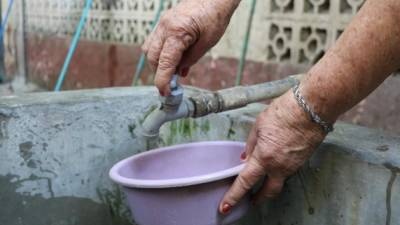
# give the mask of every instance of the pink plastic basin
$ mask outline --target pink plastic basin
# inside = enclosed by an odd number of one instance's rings
[[[110,174],[112,180],[123,186],[124,191],[135,222],[140,225],[226,225],[234,222],[244,215],[249,207],[249,196],[245,197],[232,211],[227,217],[218,213],[218,205],[224,194],[228,190],[234,179],[243,168],[240,155],[244,150],[245,143],[222,141],[215,142],[202,142],[178,145],[169,147],[161,148],[136,155],[121,161],[112,167]]]

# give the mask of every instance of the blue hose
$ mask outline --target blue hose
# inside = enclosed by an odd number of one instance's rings
[[[65,79],[68,69],[70,63],[79,41],[81,34],[81,32],[85,24],[92,4],[93,0],[86,0],[85,8],[84,9],[74,36],[69,49],[67,56],[65,60],[61,71],[58,78],[54,91],[60,91],[63,83]]]
[[[5,16],[4,15],[3,19],[0,29],[0,39],[3,40],[4,35],[5,31],[5,27],[8,21],[9,16],[14,2],[14,0],[9,0],[9,2],[7,10]]]
[[[5,28],[7,24],[10,13],[14,2],[14,0],[9,0],[8,8],[7,9],[6,13],[3,18],[2,21],[2,23],[0,29],[0,42],[3,46],[3,40],[4,34],[6,29]],[[0,73],[0,82],[4,81],[4,74]],[[3,52],[3,49],[2,50]]]
[[[248,49],[249,44],[249,40],[252,26],[254,14],[256,6],[257,0],[252,0],[250,10],[248,19],[247,24],[245,36],[242,48],[241,53],[240,59],[237,72],[235,85],[238,86],[240,85],[243,77],[243,74],[246,61],[246,57]]]
[[[145,64],[145,55],[142,53],[141,55],[138,63],[136,69],[132,83],[132,86],[137,86],[142,72],[144,68]],[[159,6],[152,24],[152,30],[154,30],[159,20],[164,7],[164,1],[166,0],[160,0]]]

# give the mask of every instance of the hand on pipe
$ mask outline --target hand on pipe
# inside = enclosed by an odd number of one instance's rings
[[[143,51],[146,55],[151,68],[156,72],[155,80],[155,84],[159,90],[160,94],[164,96],[170,93],[169,83],[174,73],[178,73],[182,76],[186,76],[189,72],[189,68],[195,63],[211,48],[219,41],[228,26],[230,19],[240,0],[185,0],[180,2],[177,6],[165,12],[162,16],[155,30],[149,36],[142,47]]]
[[[227,214],[258,181],[265,177],[263,186],[255,195],[253,199],[254,203],[258,203],[267,198],[274,198],[280,193],[287,177],[295,173],[311,155],[314,149],[322,142],[326,135],[319,125],[312,122],[309,117],[298,104],[295,99],[294,94],[290,91],[278,98],[263,112],[257,117],[256,122],[249,135],[246,145],[245,151],[241,158],[246,161],[246,166],[236,179],[234,183],[221,202],[219,209],[222,214]]]

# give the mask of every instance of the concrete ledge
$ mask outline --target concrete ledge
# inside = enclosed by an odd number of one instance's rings
[[[130,155],[147,150],[147,142],[135,136],[134,131],[144,118],[158,103],[156,90],[152,87],[140,87],[138,88],[120,88],[74,91],[55,93],[35,93],[0,98],[0,202],[8,207],[0,208],[0,223],[9,225],[20,224],[40,225],[45,224],[131,224],[121,191],[108,178],[108,170],[116,162]],[[318,149],[310,161],[294,176],[288,180],[284,193],[278,198],[252,210],[238,225],[301,224],[347,225],[359,224],[368,225],[385,224],[400,225],[400,180],[395,178],[400,171],[400,139],[380,131],[342,123],[338,123],[335,130]],[[160,145],[169,145],[186,142],[208,140],[236,140],[245,141],[255,117],[266,105],[252,104],[247,107],[198,119],[186,119],[169,123],[162,128]],[[199,90],[187,90],[188,94]]]

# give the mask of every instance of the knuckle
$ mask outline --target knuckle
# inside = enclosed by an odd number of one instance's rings
[[[279,159],[280,158],[276,155],[279,153],[276,153],[275,156],[271,157],[269,161],[269,163],[274,170],[277,170],[282,172],[287,171],[290,166],[290,163],[288,162],[283,161],[285,160]]]
[[[192,38],[199,36],[199,27],[197,21],[192,17],[193,16],[183,17],[179,24],[176,25],[177,30],[181,32],[180,33],[184,35],[188,35]]]
[[[297,167],[296,163],[294,159],[288,159],[284,156],[279,156],[275,157],[273,163],[274,163],[276,168],[281,172],[279,173],[283,175],[287,175],[291,174],[294,169],[295,168]]]
[[[263,198],[267,198],[271,199],[272,198],[276,198],[280,194],[283,187],[283,180],[280,178],[275,178],[268,180],[268,181],[262,192],[262,194]]]
[[[181,59],[181,56],[183,52],[184,51],[178,48],[176,48],[172,47],[176,45],[172,44],[166,49],[165,48],[159,58],[158,63],[159,68],[162,70],[170,69],[176,67],[178,63]]]
[[[180,38],[180,43],[178,43],[183,50],[183,51],[190,47],[192,44],[194,39],[191,35],[187,34],[186,34],[181,37]]]
[[[285,156],[278,150],[269,150],[267,151],[263,151],[259,154],[258,161],[260,165],[265,167],[263,168],[268,171],[270,173],[275,173],[284,175],[288,175],[292,173],[294,167],[296,167],[292,161],[291,160],[287,160]]]
[[[193,17],[189,16],[181,16],[177,17],[173,12],[169,12],[164,15],[164,16],[160,22],[160,24],[166,32],[168,37],[175,37],[175,38],[180,40],[187,46],[191,45],[194,41],[199,35],[197,22],[196,21]]]
[[[158,69],[162,70],[166,70],[170,69],[174,67],[174,62],[172,61],[175,61],[171,58],[167,56],[163,56],[163,58],[162,56],[158,62]]]
[[[150,65],[156,67],[157,67],[158,63],[158,59],[152,55],[148,55],[147,59]]]
[[[186,50],[189,46],[185,44],[185,42],[182,38],[178,37],[170,37],[166,42],[167,49],[169,50],[168,53],[177,54],[177,53],[181,53]]]
[[[152,48],[150,49],[149,50],[147,56],[150,61],[158,61],[159,59],[159,51],[155,50],[157,49]]]
[[[268,164],[272,161],[274,161],[275,156],[273,152],[271,151],[269,151],[265,149],[260,149],[261,151],[259,154],[259,163],[262,165],[266,163],[268,163]]]
[[[247,191],[247,190],[251,189],[252,185],[248,176],[238,176],[237,181],[238,179],[238,183],[241,187],[243,189]]]
[[[294,167],[288,163],[281,163],[271,162],[271,165],[267,174],[276,177],[286,177],[292,175],[295,171]],[[278,184],[277,184],[278,187],[280,185]],[[279,184],[281,185],[283,185],[284,184]]]
[[[249,160],[249,165],[254,169],[248,170],[244,172],[246,177],[251,177],[255,178],[262,177],[265,173],[264,174],[265,169],[263,165],[259,162],[260,161],[256,159],[254,160]]]

